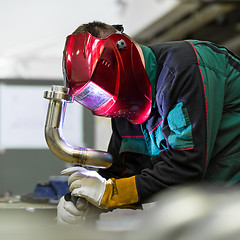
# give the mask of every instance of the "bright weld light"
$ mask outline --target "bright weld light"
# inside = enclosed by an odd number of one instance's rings
[[[77,96],[76,94],[75,100],[79,102],[81,104],[85,106],[91,110],[94,110],[102,105],[108,101],[112,99],[114,99],[113,96],[103,89],[94,83],[93,82],[89,82],[81,91]]]

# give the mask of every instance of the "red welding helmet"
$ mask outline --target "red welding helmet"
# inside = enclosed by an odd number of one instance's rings
[[[148,117],[151,111],[152,95],[150,82],[141,60],[139,53],[134,43],[127,37],[119,33],[113,34],[106,38],[102,39],[94,37],[89,33],[77,34],[69,35],[66,41],[63,58],[63,71],[66,83],[66,86],[70,88],[70,92],[74,97],[75,100],[92,111],[96,115],[110,117],[125,117],[134,124],[139,124],[145,121]]]

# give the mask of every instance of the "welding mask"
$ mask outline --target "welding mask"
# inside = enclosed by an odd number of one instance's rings
[[[122,34],[118,33],[113,34],[106,38],[102,39],[94,37],[89,33],[83,33],[81,34],[75,34],[67,36],[63,57],[63,72],[66,86],[70,88],[70,92],[76,101],[91,110],[94,115],[110,117],[125,117],[134,124],[139,124],[145,121],[148,117],[151,111],[152,95],[150,82],[142,62],[138,51],[134,43],[129,38]]]

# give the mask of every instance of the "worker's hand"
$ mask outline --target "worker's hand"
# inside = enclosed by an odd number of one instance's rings
[[[61,172],[64,175],[70,175],[68,181],[70,191],[73,196],[82,197],[86,199],[91,203],[97,207],[105,209],[119,208],[135,208],[135,205],[131,205],[139,201],[135,180],[135,176],[129,178],[117,179],[112,178],[107,180],[99,175],[96,171],[90,171],[82,167],[72,167],[66,169]]]
[[[81,197],[82,197],[88,200],[89,202],[98,207],[100,205],[106,186],[106,179],[102,177],[95,171],[90,171],[82,167],[71,167],[62,171],[61,174],[66,175],[70,175],[68,180],[69,188],[70,191],[72,196]]]
[[[69,193],[61,198],[57,207],[57,223],[60,224],[78,224],[83,222],[86,215],[88,211],[88,202],[83,198],[78,198],[75,204],[77,205],[75,207],[74,203],[71,200],[71,196]]]

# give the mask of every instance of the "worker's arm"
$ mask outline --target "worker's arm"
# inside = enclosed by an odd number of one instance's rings
[[[143,201],[147,198],[160,191],[171,186],[182,184],[192,184],[201,181],[204,177],[208,162],[208,143],[209,139],[208,132],[208,115],[206,89],[205,90],[204,81],[201,71],[196,58],[196,62],[182,68],[181,63],[176,62],[175,69],[172,66],[165,64],[158,79],[156,97],[158,111],[163,120],[161,133],[165,138],[166,149],[161,150],[155,159],[156,163],[152,169],[144,169],[141,173],[136,176],[136,183],[140,200]],[[188,61],[187,57],[183,61]]]

